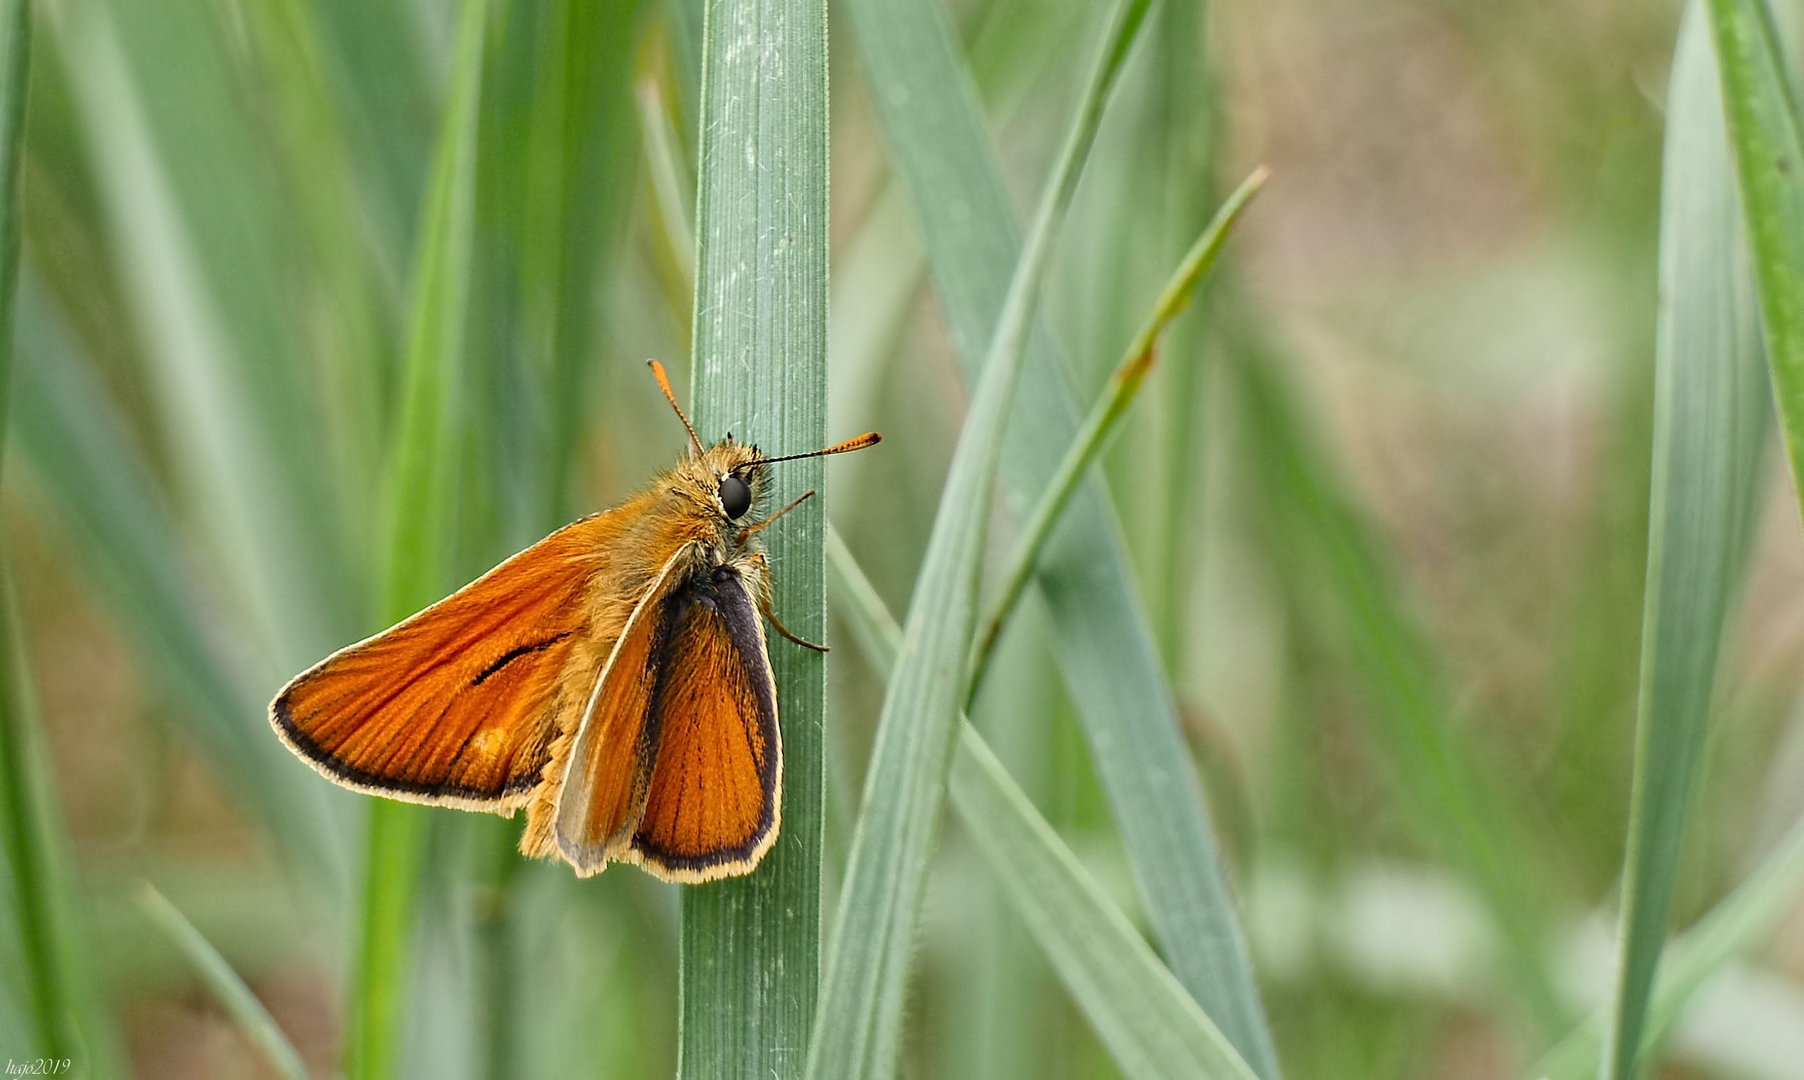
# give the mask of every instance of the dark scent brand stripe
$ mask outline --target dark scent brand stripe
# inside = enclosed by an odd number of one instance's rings
[[[522,657],[545,649],[570,636],[570,632],[563,632],[543,640],[518,646],[499,657],[474,677],[470,685],[477,686],[509,664]]]

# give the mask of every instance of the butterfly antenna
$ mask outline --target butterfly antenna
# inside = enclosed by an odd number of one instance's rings
[[[663,365],[657,359],[649,359],[648,363],[661,390],[687,431],[690,442],[697,456],[703,455],[704,449],[692,425],[679,404],[672,389]]]
[[[881,435],[875,432],[868,432],[864,434],[817,451],[759,459],[755,464],[765,464],[845,453],[863,449],[875,445],[881,441]]]

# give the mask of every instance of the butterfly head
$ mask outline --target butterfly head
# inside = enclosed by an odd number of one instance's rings
[[[874,431],[816,451],[772,457],[764,456],[755,445],[736,443],[731,434],[706,450],[677,401],[661,364],[654,360],[648,361],[659,386],[688,433],[692,454],[676,467],[675,474],[682,481],[671,490],[688,500],[698,515],[716,525],[723,539],[722,546],[736,552],[757,533],[814,493],[807,492],[771,516],[754,521],[754,512],[769,485],[770,465],[780,462],[843,453],[877,444],[882,438]]]
[[[715,445],[688,459],[679,468],[689,475],[693,489],[710,515],[716,517],[723,529],[739,528],[751,521],[769,486],[770,468],[756,446],[737,442],[730,435]]]

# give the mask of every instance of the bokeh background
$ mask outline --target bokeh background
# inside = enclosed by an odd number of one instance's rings
[[[1426,716],[1469,777],[1569,1023],[1606,991],[1630,783],[1648,507],[1662,112],[1679,5],[1602,0],[1548,7],[1423,0],[1169,1],[1132,60],[1059,247],[1043,311],[1080,388],[1098,391],[1177,257],[1226,191],[1258,163],[1274,170],[1201,301],[1176,327],[1105,468],[1238,895],[1277,1044],[1292,1076],[1519,1076],[1555,1039],[1501,963],[1493,907],[1448,842],[1410,721]],[[388,467],[429,169],[444,108],[457,5],[401,0],[49,0],[39,3],[24,173],[24,257],[2,513],[49,794],[72,887],[63,914],[104,1028],[91,1052],[103,1075],[257,1077],[269,1068],[139,901],[148,881],[244,976],[319,1076],[337,1069],[366,805],[290,758],[266,727],[265,702],[288,676],[378,627]],[[484,45],[467,362],[481,374],[458,472],[454,563],[468,578],[567,519],[622,499],[685,445],[642,365],[648,355],[688,366],[699,3],[495,3]],[[675,891],[628,869],[589,882],[506,854],[518,823],[435,814],[408,1026],[409,1076],[652,1076],[673,1070],[677,959]],[[830,516],[896,611],[904,609],[967,398],[908,209],[890,171],[855,44],[833,12],[831,431],[883,430],[884,448],[828,465]],[[1744,601],[1734,614],[1674,911],[1681,928],[1718,901],[1804,811],[1798,671],[1804,648],[1804,536],[1777,456],[1767,471]],[[904,1072],[919,1077],[1105,1077],[1115,1070],[950,820],[938,851],[917,955]],[[1021,216],[1032,208],[1106,12],[1081,0],[959,0],[949,5]],[[1080,733],[1030,607],[1010,634],[974,717],[1042,810],[1126,908],[1138,902]],[[1710,985],[1671,1046],[1671,1076],[1797,1076],[1804,1052],[1804,908]],[[844,634],[830,664],[828,874],[838,868],[883,687]],[[35,1057],[12,908],[0,907],[0,1056]],[[519,1034],[504,1065],[485,1059],[482,1018],[501,1009]]]

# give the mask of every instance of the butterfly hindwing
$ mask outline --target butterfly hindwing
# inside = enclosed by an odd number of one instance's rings
[[[507,813],[527,801],[545,765],[560,710],[581,707],[562,700],[565,670],[587,628],[584,597],[610,538],[620,530],[617,517],[611,513],[584,519],[552,534],[445,599],[376,636],[334,654],[287,685],[271,705],[271,721],[285,742],[317,769],[346,786],[403,800]]]
[[[632,841],[633,852],[648,870],[668,880],[695,882],[743,872],[758,860],[776,837],[780,819],[781,749],[773,679],[751,579],[733,566],[722,566],[684,592],[671,616],[673,629],[664,651],[649,724],[656,732],[656,748],[645,807]]]
[[[637,863],[666,880],[694,883],[745,871],[760,858],[776,837],[780,815],[781,750],[774,687],[755,598],[756,565],[698,568],[682,579],[671,581],[641,605],[598,689],[594,708],[575,749],[560,803],[560,846],[581,873],[594,873],[607,858]],[[625,714],[603,715],[604,704]]]

